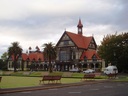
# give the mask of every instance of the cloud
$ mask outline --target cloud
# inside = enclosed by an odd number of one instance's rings
[[[1,37],[0,46],[1,50],[0,51],[0,55],[7,51],[7,49],[11,44],[12,42],[16,41],[20,42],[20,44],[25,52],[28,48],[30,45],[34,50],[35,46],[37,46],[41,47],[43,43],[51,42],[56,43],[60,38],[65,30],[71,31],[72,32],[77,33],[77,26],[78,20],[80,17],[84,26],[83,31],[84,29],[84,35],[87,36],[94,35],[97,44],[100,44],[100,42],[106,34],[113,34],[117,31],[119,33],[128,31],[128,10],[127,12],[128,1],[126,0],[73,0],[10,0],[0,0],[0,39]]]

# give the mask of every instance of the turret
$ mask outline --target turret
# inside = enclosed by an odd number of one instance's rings
[[[81,23],[81,19],[80,18],[77,26],[78,28],[78,34],[82,35],[84,33],[82,32],[83,24]]]

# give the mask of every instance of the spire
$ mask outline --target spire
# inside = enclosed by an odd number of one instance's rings
[[[81,24],[81,20],[80,18],[77,26],[77,27],[82,28],[83,26],[82,22]]]
[[[29,49],[29,53],[31,53],[32,48],[30,46]]]
[[[77,26],[78,28],[78,34],[82,35],[83,34],[82,31],[83,23],[82,25],[81,20],[80,18]]]
[[[29,47],[29,51],[30,50],[33,48]]]
[[[40,51],[39,47],[37,46],[36,45],[36,50],[39,51]]]

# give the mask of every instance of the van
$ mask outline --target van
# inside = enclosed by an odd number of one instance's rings
[[[104,73],[107,74],[117,74],[118,72],[118,70],[116,66],[107,66],[109,67],[105,68]]]

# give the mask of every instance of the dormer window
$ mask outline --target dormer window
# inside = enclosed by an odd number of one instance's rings
[[[84,56],[84,61],[87,62],[87,58],[88,57]]]
[[[92,55],[94,56],[92,58],[93,62],[97,61],[97,59],[96,55]]]

